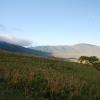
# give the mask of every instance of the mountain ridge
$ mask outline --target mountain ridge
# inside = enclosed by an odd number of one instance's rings
[[[17,45],[8,43],[4,41],[0,41],[0,50],[4,50],[17,53],[24,54],[39,56],[48,57],[54,57],[67,59],[74,58],[76,59],[77,57],[77,59],[81,56],[96,56],[100,58],[100,46],[94,45],[93,44],[81,43],[73,45],[67,45],[51,46],[37,46],[29,48],[24,47]]]
[[[54,56],[56,57],[65,58],[79,58],[81,56],[95,56],[100,57],[100,46],[95,45],[91,44],[84,43],[80,43],[78,44],[72,45],[68,46],[70,45],[55,46],[39,46],[31,48],[31,49],[38,50],[50,53]]]
[[[5,42],[6,41],[0,41],[0,50],[2,50],[16,53],[25,54],[37,56],[41,56],[46,57],[50,55],[50,53],[45,52],[37,50],[34,50],[27,48],[17,45]]]

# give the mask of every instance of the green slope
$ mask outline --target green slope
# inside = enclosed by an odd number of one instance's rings
[[[49,58],[48,59],[40,57],[35,57],[21,56],[17,54],[2,52],[0,52],[0,100],[100,100],[100,74],[96,69],[91,66],[85,65],[83,65],[76,63],[61,61],[55,59]]]
[[[18,45],[7,43],[9,42],[0,41],[0,50],[4,50],[10,52],[17,53],[30,55],[39,56],[46,57],[50,56],[50,53],[43,52],[38,50],[34,50],[24,47]]]

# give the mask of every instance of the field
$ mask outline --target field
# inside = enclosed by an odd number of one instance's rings
[[[100,100],[100,73],[93,67],[88,65],[84,65],[76,63],[63,61],[58,60],[54,59],[38,57],[35,57],[16,54],[3,52],[0,52],[0,100]]]

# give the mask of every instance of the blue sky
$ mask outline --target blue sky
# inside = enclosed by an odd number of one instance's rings
[[[25,39],[30,40],[39,45],[68,45],[78,43],[88,43],[100,45],[100,0],[0,0],[0,35],[1,33],[4,34],[13,35],[17,37],[17,38],[21,38]]]

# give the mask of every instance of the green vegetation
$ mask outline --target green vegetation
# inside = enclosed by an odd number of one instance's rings
[[[99,62],[99,59],[95,56],[89,56],[91,57],[85,56],[81,56],[79,59],[80,63],[83,63],[85,61],[88,63],[92,64],[96,62]]]
[[[0,52],[0,100],[100,100],[100,73],[93,67],[89,65],[84,65],[76,63],[61,61],[55,59],[49,58],[50,59],[39,57],[21,56],[22,55],[14,54],[10,53]]]

